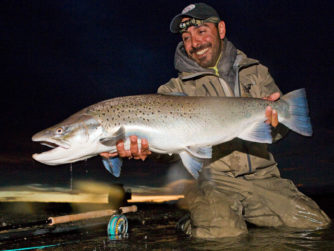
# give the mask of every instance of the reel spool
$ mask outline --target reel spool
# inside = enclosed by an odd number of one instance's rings
[[[107,230],[108,236],[111,240],[119,240],[124,238],[127,237],[128,226],[128,222],[127,218],[123,215],[115,215],[111,217],[109,221]]]

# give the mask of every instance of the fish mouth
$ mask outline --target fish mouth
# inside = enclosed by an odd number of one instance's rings
[[[32,137],[32,141],[40,143],[42,145],[46,146],[53,149],[50,150],[52,150],[59,147],[61,148],[68,149],[70,148],[70,144],[69,144],[63,140],[47,139],[42,139],[34,137]]]
[[[32,138],[33,141],[38,143],[51,149],[38,153],[33,153],[32,158],[39,162],[51,165],[56,165],[57,163],[56,159],[58,159],[58,155],[64,152],[70,148],[70,146],[67,142],[51,139],[43,139],[35,137]]]
[[[40,142],[40,144],[48,147],[53,149],[54,148],[60,147],[58,146],[60,145],[50,142],[42,142],[44,141]]]

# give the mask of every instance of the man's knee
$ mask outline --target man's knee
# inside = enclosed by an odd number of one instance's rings
[[[261,180],[257,180],[253,182],[253,196],[246,201],[246,213],[249,215],[259,215],[258,220],[261,224],[255,222],[253,223],[265,226],[284,226],[303,229],[318,229],[325,228],[330,225],[330,220],[327,216],[312,199],[300,192],[291,180],[285,179],[271,178],[273,179]],[[263,215],[267,215],[270,213],[274,217],[262,217]],[[260,212],[263,210],[267,210],[267,212]]]
[[[205,193],[200,197],[198,197],[190,207],[191,217],[191,230],[192,236],[199,238],[215,238],[236,236],[247,233],[247,227],[242,215],[242,205],[237,201],[232,201],[222,193],[218,192],[214,189],[206,189]]]
[[[306,229],[320,229],[329,227],[331,223],[330,219],[323,210],[321,210],[319,206],[311,199],[304,195],[299,197],[294,200],[295,204],[295,209],[293,210],[294,214],[287,214],[284,220],[284,222],[287,226],[292,227]]]
[[[191,227],[191,233],[193,237],[197,238],[210,239],[226,237],[233,237],[238,236],[242,234],[246,234],[248,231],[245,223],[243,222],[240,224],[234,224],[230,227],[225,224],[220,225],[212,224],[209,223],[204,225],[200,225],[192,224]]]

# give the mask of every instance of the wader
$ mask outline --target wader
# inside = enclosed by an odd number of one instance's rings
[[[279,227],[284,226],[302,229],[318,229],[323,228],[329,225],[330,220],[314,201],[300,192],[290,180],[280,178],[279,172],[276,166],[259,170],[255,174],[243,175],[237,178],[230,172],[223,172],[216,168],[208,166],[203,171],[197,183],[186,192],[185,200],[191,214],[191,229],[186,229],[185,231],[191,232],[192,236],[200,238],[214,238],[236,236],[242,234],[247,233],[246,221],[258,226],[273,227]]]
[[[190,224],[186,224],[185,232],[190,233],[195,237],[202,238],[215,238],[240,235],[247,232],[246,221],[259,226],[274,227],[284,226],[305,229],[317,229],[327,227],[330,223],[330,219],[318,206],[315,202],[300,192],[290,180],[281,178],[276,162],[267,148],[267,144],[262,144],[236,139],[213,147],[213,156],[210,163],[204,167],[197,182],[185,192],[185,201],[191,216]],[[191,96],[234,96],[263,98],[275,92],[281,92],[266,68],[256,60],[248,58],[243,52],[236,50],[232,44],[227,40],[223,43],[225,49],[218,69],[214,70],[202,68],[188,58],[182,46],[182,42],[178,45],[175,56],[175,67],[180,73],[178,78],[174,78],[164,85],[159,87],[158,92],[167,94],[172,93],[181,93]],[[279,124],[271,133],[275,142],[286,134],[287,128]]]

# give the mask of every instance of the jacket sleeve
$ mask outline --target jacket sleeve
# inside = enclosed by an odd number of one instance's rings
[[[159,87],[157,92],[160,94],[166,94],[173,93],[182,92],[182,88],[181,87],[182,81],[178,78],[171,78],[166,84],[162,85]]]
[[[280,94],[282,94],[280,90],[277,86],[274,80],[270,74],[267,67],[264,66],[260,64],[255,66],[254,66],[247,68],[249,69],[241,70],[242,74],[240,74],[240,81],[242,85],[246,86],[249,90],[249,92],[253,98],[254,97],[261,98],[269,96],[275,92],[280,92]]]

